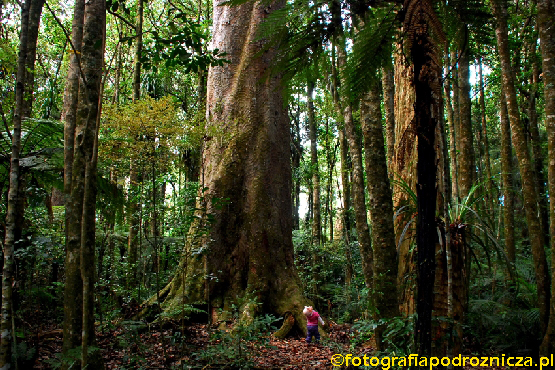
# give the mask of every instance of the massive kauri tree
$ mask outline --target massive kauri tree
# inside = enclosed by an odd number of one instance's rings
[[[237,6],[222,6],[222,0],[214,2],[214,21],[212,48],[225,52],[228,64],[210,67],[208,78],[207,103],[207,130],[212,136],[205,136],[201,179],[204,189],[200,203],[205,209],[205,218],[213,220],[205,237],[197,235],[206,220],[201,220],[191,229],[189,241],[181,265],[173,280],[160,294],[160,299],[164,299],[163,308],[179,307],[186,296],[187,302],[207,301],[213,316],[219,308],[227,309],[245,294],[253,294],[262,305],[258,307],[267,312],[281,315],[292,314],[298,324],[305,320],[301,310],[306,302],[302,295],[293,259],[290,142],[289,124],[284,102],[280,77],[271,73],[270,68],[275,61],[277,49],[260,36],[260,30],[265,20],[284,5],[283,1],[265,2],[250,2]]]

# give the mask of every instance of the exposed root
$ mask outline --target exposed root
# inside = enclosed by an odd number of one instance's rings
[[[273,335],[275,338],[280,339],[284,339],[293,327],[295,323],[295,319],[293,315],[289,312],[285,313],[285,318],[282,325]]]

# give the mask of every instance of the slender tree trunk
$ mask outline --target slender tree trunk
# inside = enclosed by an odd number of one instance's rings
[[[457,147],[458,138],[460,130],[460,107],[459,100],[460,92],[458,80],[459,80],[457,67],[455,62],[457,59],[457,54],[455,50],[451,50],[451,55],[449,68],[452,68],[452,78],[451,76],[453,94],[452,111],[453,111],[450,134],[450,151],[451,163],[452,185],[452,190],[453,198],[457,203],[460,199],[459,176],[459,165],[457,157],[458,148]]]
[[[348,150],[348,146],[343,127],[339,129],[339,135],[341,162],[341,177],[343,205],[342,213],[343,235],[346,256],[345,277],[346,286],[349,286],[352,280],[353,274],[352,254],[350,247],[350,233],[352,226],[350,213],[351,203],[351,197],[349,175]]]
[[[21,122],[23,118],[23,112],[26,87],[26,67],[28,55],[29,19],[29,11],[32,0],[26,0],[21,9],[21,26],[19,51],[16,80],[15,108],[13,121],[12,148],[10,163],[8,201],[6,221],[6,231],[3,250],[4,254],[4,260],[2,278],[2,300],[0,326],[2,334],[0,340],[0,368],[10,369],[12,364],[12,348],[14,335],[12,326],[13,314],[12,297],[13,287],[15,234],[16,224],[16,210],[18,201],[20,168],[19,159],[21,144]]]
[[[93,346],[95,342],[94,322],[95,246],[96,218],[96,192],[98,133],[100,119],[102,95],[101,85],[104,66],[104,55],[106,28],[106,2],[102,0],[89,0],[85,7],[85,20],[83,33],[82,64],[85,81],[82,85],[79,92],[79,105],[77,113],[75,151],[72,184],[72,203],[82,205],[79,214],[81,231],[80,250],[81,273],[83,297],[81,347],[81,368],[100,368],[102,363],[99,351],[90,352],[89,347]]]
[[[514,264],[516,260],[515,238],[514,231],[515,226],[514,215],[514,191],[513,168],[513,158],[511,138],[510,125],[507,109],[505,94],[501,91],[500,108],[501,146],[501,161],[503,192],[503,219],[505,244],[507,256],[510,263]]]
[[[362,269],[366,284],[369,289],[373,286],[373,254],[368,224],[367,220],[364,185],[364,176],[362,162],[362,152],[360,140],[357,134],[353,117],[351,105],[348,100],[346,95],[344,101],[336,100],[336,107],[342,114],[352,165],[352,183],[353,205],[355,216],[355,222],[362,261]],[[346,65],[345,41],[341,32],[339,39],[341,41],[338,47],[338,68],[340,71],[344,69]],[[339,87],[339,81],[335,85]]]
[[[468,27],[464,26],[459,46],[460,59],[459,57],[459,79],[460,93],[459,97],[460,117],[460,129],[457,133],[457,148],[460,152],[458,159],[459,169],[458,178],[460,194],[459,195],[462,199],[468,195],[476,177],[475,170],[473,135],[471,116],[471,105],[469,73],[469,50]]]
[[[140,175],[137,160],[131,162],[130,173],[130,185],[128,197],[129,206],[128,207],[128,216],[130,221],[130,225],[128,237],[128,242],[127,255],[129,264],[133,265],[137,263],[139,243],[138,238],[139,232],[141,227],[140,223],[141,199],[140,184],[143,180],[142,172]]]
[[[65,267],[64,306],[64,318],[62,354],[67,359],[70,350],[79,346],[81,342],[82,320],[82,284],[80,266],[80,226],[75,224],[80,222],[79,208],[71,202],[73,165],[74,155],[76,119],[81,69],[81,56],[85,1],[79,0],[75,2],[70,49],[70,65],[68,71],[64,96],[63,109],[61,118],[64,123],[64,190],[66,246]],[[70,366],[67,360],[61,365],[65,370]],[[73,225],[78,227],[69,227]]]
[[[485,98],[483,77],[482,62],[481,56],[480,55],[478,61],[479,69],[480,101],[480,105],[482,124],[482,135],[484,148],[485,162],[484,164],[486,176],[486,204],[488,209],[488,213],[493,216],[495,210],[494,208],[495,204],[494,199],[498,198],[496,194],[494,194],[494,188],[489,151],[489,143],[487,125],[487,120]]]
[[[135,102],[140,99],[141,81],[141,64],[140,60],[143,46],[143,8],[144,0],[137,0],[137,21],[135,30],[136,34],[136,40],[134,58],[133,85],[133,101]]]
[[[538,214],[538,197],[535,184],[532,164],[523,127],[521,123],[514,80],[514,75],[511,65],[509,45],[508,46],[507,5],[506,0],[497,0],[492,3],[493,12],[497,21],[496,34],[499,53],[501,61],[503,84],[503,90],[506,96],[513,143],[518,159],[522,182],[524,204],[535,270],[542,335],[545,333],[549,312],[550,288],[550,280],[541,231],[541,224]]]
[[[138,184],[142,181],[142,177],[139,173],[139,159],[135,158],[130,161],[130,187],[131,201],[129,205],[129,213],[130,221],[128,237],[128,261],[133,270],[132,277],[133,282],[136,276],[136,267],[138,252],[138,237],[140,228],[141,228],[139,215],[141,207],[139,200]],[[134,60],[133,83],[133,102],[137,102],[140,98],[141,92],[141,64],[140,60],[143,44],[143,4],[144,0],[137,0],[137,20],[135,32],[137,36],[135,47]]]
[[[375,84],[361,101],[361,121],[365,150],[365,162],[369,200],[369,208],[372,227],[372,241],[374,261],[374,288],[375,319],[390,319],[399,315],[399,310],[397,290],[397,270],[398,266],[393,219],[393,205],[391,188],[388,175],[380,105],[380,84]],[[379,326],[376,330],[376,342],[378,351],[384,350],[383,333],[384,326]]]
[[[297,113],[291,118],[293,119],[292,126],[292,134],[291,153],[292,159],[293,181],[293,190],[292,194],[293,208],[293,229],[297,231],[300,227],[300,219],[299,212],[300,202],[301,180],[299,172],[301,158],[302,156],[302,147],[300,129],[300,110],[297,110]]]
[[[538,24],[542,57],[542,64],[544,84],[545,114],[546,113],[545,125],[547,130],[548,144],[548,188],[549,194],[555,194],[555,20],[553,16],[555,13],[555,0],[538,0]],[[540,348],[540,356],[548,356],[555,352],[555,288],[552,284],[551,293],[550,312],[549,321],[546,333]],[[555,202],[550,201],[550,242],[552,266],[555,266]],[[552,268],[552,281],[555,281],[555,269]]]
[[[26,65],[25,82],[25,95],[23,99],[22,120],[30,119],[32,114],[34,87],[34,73],[36,58],[36,49],[42,11],[43,10],[44,0],[32,0],[29,9],[28,32]],[[20,169],[19,178],[19,187],[17,191],[16,218],[14,231],[15,251],[25,245],[17,242],[21,240],[23,232],[23,226],[25,222],[26,190],[27,186],[26,171]],[[16,274],[16,279],[20,280],[24,283],[25,279],[19,279],[19,275],[26,275],[26,268],[22,267]],[[24,284],[20,288],[25,289]]]
[[[542,152],[542,148],[543,144],[540,135],[538,124],[538,117],[536,103],[538,93],[539,77],[540,73],[538,63],[536,56],[536,47],[537,41],[535,37],[531,46],[532,77],[528,109],[528,113],[530,133],[532,149],[532,155],[534,166],[534,171],[537,187],[537,192],[539,199],[540,218],[543,238],[545,247],[549,245],[549,219],[548,204],[545,184],[548,182],[544,170],[544,160]]]
[[[122,65],[122,44],[118,43],[116,47],[116,62],[115,75],[114,90],[114,94],[112,99],[112,103],[115,104],[119,104],[120,90],[120,85]]]
[[[26,62],[26,66],[27,70],[26,75],[26,92],[24,102],[24,108],[23,117],[29,118],[31,117],[33,101],[35,69],[36,53],[36,49],[41,17],[45,0],[32,0],[29,12],[29,25],[28,44],[27,48],[28,56]]]
[[[338,127],[341,165],[341,188],[343,204],[342,215],[343,232],[342,235],[345,247],[346,260],[345,273],[345,281],[348,288],[352,282],[353,272],[352,255],[350,245],[350,239],[352,224],[350,211],[351,205],[351,185],[349,180],[350,170],[350,165],[348,152],[349,150],[344,127]],[[332,97],[337,109],[339,110],[338,101],[339,103],[339,97],[337,89],[339,81],[337,77],[337,71],[335,54],[336,48],[334,43],[332,50]]]
[[[320,197],[320,180],[318,160],[317,137],[317,126],[315,116],[314,105],[313,100],[314,82],[309,80],[307,88],[307,96],[309,136],[311,147],[311,158],[312,180],[312,194],[313,199],[312,208],[312,212],[313,216],[312,221],[312,242],[314,245],[318,245],[322,242],[321,229],[322,228],[321,221],[321,215],[320,210],[321,206]]]

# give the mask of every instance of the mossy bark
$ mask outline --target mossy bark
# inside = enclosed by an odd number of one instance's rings
[[[159,293],[162,309],[169,312],[187,303],[201,303],[211,316],[218,309],[227,309],[247,294],[255,296],[260,304],[259,311],[281,316],[291,312],[299,329],[306,332],[306,320],[301,310],[309,302],[303,297],[293,258],[290,144],[289,122],[282,95],[281,77],[269,72],[276,55],[275,47],[267,48],[266,40],[260,38],[259,32],[261,25],[270,13],[284,6],[283,0],[270,3],[251,2],[238,6],[223,6],[220,0],[214,4],[214,21],[212,47],[224,52],[229,63],[222,66],[211,67],[208,77],[207,104],[207,132],[202,156],[201,191],[198,220],[191,230],[188,243],[179,268],[171,283]]]
[[[364,138],[365,158],[370,217],[372,225],[372,243],[374,259],[373,299],[376,311],[374,315],[375,319],[390,319],[399,315],[399,310],[397,288],[397,270],[398,266],[393,219],[393,209],[392,194],[388,175],[380,103],[380,84],[375,84],[361,101],[361,125]],[[381,351],[385,349],[382,336],[384,327],[379,325],[375,331],[377,349]]]

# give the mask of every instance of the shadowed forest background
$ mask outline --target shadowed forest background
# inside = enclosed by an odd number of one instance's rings
[[[3,240],[0,369],[49,368],[326,368],[333,353],[436,356],[487,355],[523,356],[536,361],[555,352],[555,205],[550,200],[555,184],[555,0],[411,0],[383,1],[343,0],[288,1],[126,0],[0,0],[0,187]],[[325,319],[320,346],[305,345],[306,320],[301,310],[311,304]]]

